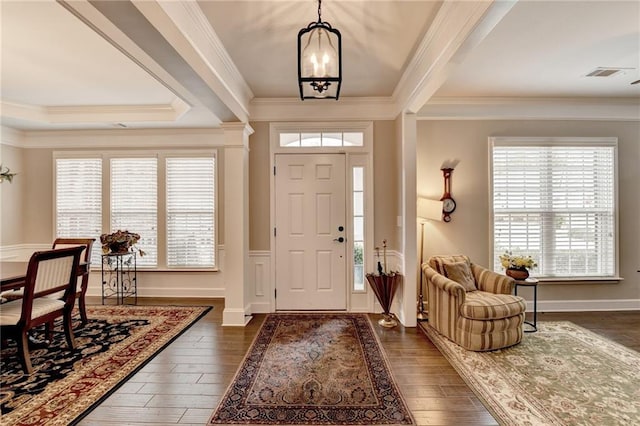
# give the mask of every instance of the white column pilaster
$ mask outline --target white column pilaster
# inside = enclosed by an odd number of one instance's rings
[[[402,221],[402,237],[403,267],[405,279],[399,295],[400,321],[407,327],[415,327],[417,323],[416,300],[418,273],[416,267],[417,251],[417,243],[416,239],[417,231],[416,203],[417,195],[416,167],[417,129],[416,115],[411,113],[403,113],[401,120],[401,157]]]
[[[249,191],[248,172],[249,168],[248,139],[253,130],[248,124],[240,123],[226,123],[222,125],[224,132],[224,205],[225,221],[224,225],[225,263],[224,271],[225,287],[225,307],[223,313],[223,326],[245,326],[251,318],[250,306],[248,302],[249,238]]]

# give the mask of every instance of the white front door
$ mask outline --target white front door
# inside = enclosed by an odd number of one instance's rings
[[[345,249],[346,245],[345,158],[344,154],[277,154],[275,158],[276,169],[275,184],[275,215],[276,231],[275,235],[276,257],[275,268],[276,310],[346,310],[346,268]]]

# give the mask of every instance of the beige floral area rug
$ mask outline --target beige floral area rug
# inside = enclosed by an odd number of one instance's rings
[[[420,323],[423,330],[477,395],[500,424],[507,425],[592,425],[597,426],[640,425],[640,354],[569,322],[538,322],[538,333],[526,333],[521,344],[506,349],[489,352],[469,352],[444,337],[426,323]]]
[[[367,315],[359,314],[272,314],[268,315],[230,386],[208,424],[260,425],[413,425],[413,419],[393,379],[383,351]]]
[[[71,351],[66,345],[60,320],[56,325],[57,330],[51,343],[44,348],[31,350],[31,357],[34,368],[33,374],[29,375],[23,373],[16,355],[15,343],[9,342],[8,348],[3,348],[0,355],[1,379],[0,403],[1,413],[0,422],[3,426],[16,425],[74,425],[141,368],[158,353],[206,313],[211,307],[141,306],[87,306],[88,324],[81,328],[75,323],[74,330],[77,348]],[[34,333],[36,339],[43,338],[42,334]]]

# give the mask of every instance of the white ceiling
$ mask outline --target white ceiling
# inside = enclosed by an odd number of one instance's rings
[[[476,99],[524,97],[528,99],[594,99],[640,103],[640,84],[629,85],[640,78],[640,1],[561,1],[477,2],[324,0],[322,17],[342,32],[344,79],[340,101],[297,101],[296,64],[296,32],[318,17],[315,0],[279,1],[209,1],[187,2],[138,0],[128,1],[0,1],[1,30],[1,79],[2,125],[21,130],[135,128],[212,128],[223,122],[260,119],[285,104],[296,110],[331,111],[362,110],[375,119],[382,115],[369,112],[379,107],[387,114],[409,109],[428,111],[444,99]],[[597,67],[618,67],[626,70],[609,78],[584,76]]]

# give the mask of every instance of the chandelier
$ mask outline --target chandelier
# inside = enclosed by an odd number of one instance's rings
[[[302,28],[298,34],[298,81],[301,99],[338,99],[342,80],[342,68],[341,35],[339,30],[335,29],[327,22],[322,22],[321,15],[321,0],[318,0],[318,22],[311,22],[306,28]]]

